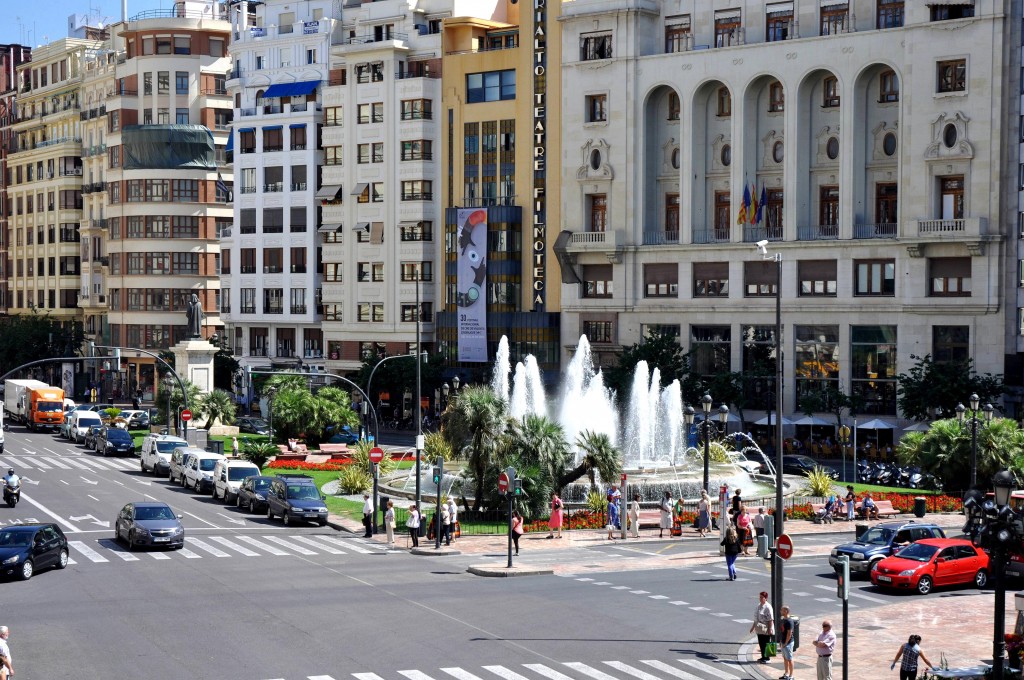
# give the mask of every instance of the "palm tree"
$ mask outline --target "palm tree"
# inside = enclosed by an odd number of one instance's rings
[[[274,396],[270,405],[270,412],[275,438],[279,440],[293,438],[313,427],[312,418],[314,411],[314,400],[312,395],[305,386],[297,389],[293,388],[281,388]]]
[[[512,420],[505,438],[506,444],[505,449],[521,458],[537,465],[548,483],[553,485],[560,477],[572,460],[572,453],[566,440],[564,431],[561,425],[543,416],[530,414],[518,421]]]
[[[230,424],[234,421],[236,406],[233,394],[223,390],[213,390],[213,391],[199,396],[196,405],[197,415],[206,418],[205,429],[210,429],[214,423],[218,420],[225,424]]]
[[[942,480],[944,489],[948,491],[960,491],[966,489],[970,475],[972,450],[971,443],[971,427],[969,423],[961,423],[955,419],[945,419],[934,422],[928,432],[924,433],[917,448],[918,459],[922,468]],[[1024,433],[1012,419],[999,418],[978,425],[977,438],[977,479],[984,484],[998,471],[1013,467],[1019,469],[1019,464],[1024,462]],[[909,443],[898,448],[901,461],[910,462],[916,438],[909,438]]]
[[[621,457],[618,450],[612,443],[607,434],[588,431],[581,432],[577,440],[576,445],[584,454],[582,459],[576,467],[563,473],[557,483],[557,488],[562,488],[586,475],[590,479],[591,488],[596,490],[595,470],[599,474],[602,480],[608,482],[615,480],[621,471]]]
[[[487,387],[480,386],[466,388],[460,392],[454,404],[443,415],[442,430],[454,449],[468,458],[468,466],[473,476],[475,485],[474,510],[479,510],[483,502],[485,473],[492,460],[500,438],[505,429],[505,402]]]

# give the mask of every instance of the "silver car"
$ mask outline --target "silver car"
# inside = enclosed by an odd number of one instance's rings
[[[176,515],[167,504],[159,502],[137,502],[126,504],[119,513],[115,522],[115,541],[125,540],[130,551],[143,546],[156,547],[183,548],[185,535],[184,529],[180,522],[181,515]]]

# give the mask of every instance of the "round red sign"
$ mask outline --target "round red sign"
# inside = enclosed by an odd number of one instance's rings
[[[776,546],[776,551],[779,557],[784,560],[788,560],[793,554],[793,543],[791,538],[788,535],[784,534],[777,539]]]
[[[498,481],[498,486],[499,492],[503,494],[507,492],[510,482],[509,477],[506,472],[502,472],[499,476]]]
[[[378,447],[373,447],[369,452],[369,460],[374,464],[379,464],[382,460],[384,456],[384,452],[382,448]]]
[[[191,410],[185,409],[181,411],[180,416],[181,420],[187,422],[192,419],[192,415]]]

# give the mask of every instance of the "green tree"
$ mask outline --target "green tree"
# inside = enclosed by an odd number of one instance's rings
[[[863,400],[857,395],[849,395],[844,392],[841,385],[834,381],[828,381],[826,386],[820,389],[807,391],[800,397],[799,408],[804,414],[811,416],[816,413],[828,413],[834,416],[838,427],[843,427],[843,414],[854,414],[862,411]]]
[[[615,390],[618,395],[628,395],[631,388],[636,365],[642,360],[647,362],[650,370],[659,369],[663,386],[677,379],[683,382],[687,375],[687,360],[677,337],[668,333],[659,333],[646,336],[641,342],[625,348],[619,356],[616,365],[604,370],[605,385]]]
[[[181,389],[177,381],[173,380],[170,387],[171,421],[172,427],[176,424],[177,416],[184,407]],[[161,379],[158,383],[158,393],[154,403],[157,407],[158,419],[162,423],[166,418],[166,408],[168,397],[168,388]],[[197,407],[201,393],[198,386],[184,378],[183,382],[188,398],[188,405],[190,410]]]
[[[374,392],[368,397],[376,404],[381,393],[389,393],[392,406],[401,405],[401,399],[407,388],[411,394],[416,390],[416,358],[412,356],[403,358],[375,357],[364,358],[357,377],[353,380],[364,388],[369,387]],[[425,362],[421,363],[420,370],[422,396],[433,395],[435,390],[439,390],[444,382],[443,373],[445,366],[444,354],[428,354]],[[373,369],[385,358],[389,358],[373,374]],[[372,372],[373,384],[367,385]],[[411,407],[415,409],[415,399]]]
[[[511,420],[505,436],[503,450],[508,453],[537,466],[545,480],[545,484],[550,487],[560,478],[566,468],[573,461],[573,454],[569,447],[564,431],[561,425],[545,417],[533,414],[529,414],[519,421]]]
[[[473,386],[463,389],[442,417],[442,430],[455,451],[467,460],[468,469],[473,478],[475,486],[474,501],[474,511],[483,507],[485,474],[492,462],[500,439],[505,430],[505,402],[487,387]]]
[[[200,395],[196,401],[196,416],[206,418],[205,429],[209,430],[218,419],[225,425],[229,425],[234,422],[236,407],[235,399],[232,393],[215,388],[212,392]]]
[[[595,471],[605,483],[617,480],[621,470],[621,456],[607,434],[590,431],[584,431],[577,438],[576,446],[584,454],[577,466],[564,472],[559,478],[555,486],[556,489],[561,489],[584,476],[588,477],[592,489],[596,489]]]
[[[905,416],[921,422],[932,417],[932,408],[938,408],[938,417],[947,418],[955,416],[957,404],[967,402],[971,394],[978,394],[982,404],[989,402],[996,404],[1006,391],[1002,377],[990,374],[979,375],[975,372],[972,358],[958,362],[935,362],[929,354],[922,357],[910,355],[916,362],[909,371],[898,375],[898,407]]]
[[[897,455],[904,464],[919,464],[923,470],[936,476],[942,483],[944,490],[951,492],[962,492],[969,486],[971,459],[971,425],[952,419],[943,419],[933,423],[929,431],[922,433],[909,433],[897,448]],[[998,471],[1011,467],[1019,470],[1024,460],[1024,433],[1012,419],[997,418],[987,423],[979,424],[977,432],[977,480],[984,485]]]
[[[228,346],[228,340],[224,339],[221,346],[214,356],[214,369],[213,373],[215,389],[225,390],[231,392],[234,388],[234,379],[236,374],[239,370],[240,364],[234,357]]]
[[[20,365],[34,361],[55,357],[72,356],[80,356],[85,337],[80,322],[62,322],[51,317],[48,311],[44,312],[33,308],[30,313],[11,316],[0,317],[0,373],[4,373]],[[39,375],[45,375],[45,369],[36,369]]]

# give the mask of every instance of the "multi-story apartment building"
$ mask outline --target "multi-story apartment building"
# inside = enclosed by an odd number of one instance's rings
[[[444,22],[441,167],[445,213],[443,270],[444,312],[438,314],[437,342],[453,371],[476,382],[487,374],[501,336],[508,336],[513,362],[533,353],[550,381],[557,374],[560,357],[560,277],[554,249],[562,219],[562,144],[559,133],[562,110],[561,3],[518,3],[512,0],[473,4],[473,15],[458,14]],[[459,240],[458,227],[464,222],[486,225],[486,237],[477,238],[479,227]]]
[[[62,322],[80,322],[78,303],[80,255],[79,251],[80,225],[82,218],[82,179],[80,101],[81,74],[86,53],[103,45],[97,40],[64,38],[36,48],[32,61],[16,67],[18,85],[17,116],[11,128],[14,138],[8,157],[9,182],[7,196],[11,210],[8,220],[9,255],[13,270],[8,310],[13,314],[22,314],[34,309],[44,310]]]
[[[294,365],[300,360],[323,368],[323,334],[319,312],[320,298],[318,212],[314,208],[322,159],[317,142],[323,120],[323,87],[328,78],[328,64],[332,35],[339,35],[340,22],[332,17],[333,0],[312,0],[300,4],[275,0],[251,5],[243,0],[232,7],[233,39],[230,47],[231,71],[226,84],[234,104],[233,167],[235,180],[234,225],[221,236],[221,317],[226,324],[225,337],[243,366]]]
[[[1019,152],[1021,5],[1001,0],[932,3],[879,0],[708,3],[691,0],[656,1],[578,0],[562,5],[563,84],[566,106],[561,129],[566,158],[561,167],[563,227],[570,232],[564,259],[580,282],[563,285],[562,333],[567,339],[586,332],[602,359],[656,331],[677,335],[698,374],[753,370],[758,356],[773,355],[776,290],[782,298],[785,413],[799,412],[800,396],[832,383],[864,399],[863,413],[897,416],[897,375],[927,353],[939,361],[972,357],[979,372],[1005,373],[1008,383],[1019,386],[1024,327],[1019,315],[1021,239]],[[781,282],[754,246],[761,240],[782,257]],[[768,387],[755,379],[747,388]]]
[[[17,66],[31,60],[31,48],[26,46],[11,44],[0,46],[0,313],[6,314],[9,302],[10,268],[8,249],[8,217],[10,213],[7,195],[8,180],[7,163],[8,154],[14,143],[14,138],[11,127],[16,117],[16,104],[18,80],[16,74]]]
[[[316,197],[320,205],[317,229],[322,240],[323,284],[323,324],[329,370],[352,372],[368,357],[415,352],[418,341],[428,352],[433,345],[441,233],[441,64],[441,22],[452,15],[452,0],[409,3],[403,0],[386,0],[379,2],[350,3],[346,6],[338,35],[331,49],[330,81],[324,89],[323,171]]]
[[[89,189],[106,200],[91,217],[94,228],[89,231],[89,294],[106,295],[106,321],[100,332],[112,345],[165,350],[187,337],[186,311],[190,297],[197,294],[205,312],[204,338],[220,332],[220,232],[229,230],[233,211],[229,205],[231,177],[224,164],[233,113],[226,85],[230,64],[228,57],[231,24],[221,4],[185,0],[170,10],[146,12],[112,27],[110,50],[117,56],[102,68],[114,67],[113,78],[105,80],[105,99],[94,106],[103,124],[94,140],[98,146],[90,161]],[[154,360],[142,357],[128,361],[122,393],[149,392],[155,384]],[[101,269],[93,264],[98,257]]]

